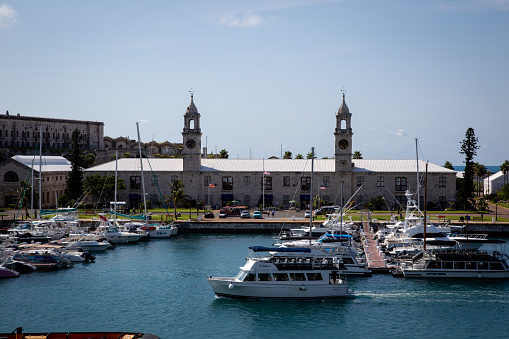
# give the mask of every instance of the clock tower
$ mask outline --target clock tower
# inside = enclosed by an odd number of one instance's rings
[[[343,99],[336,115],[336,126],[334,134],[335,138],[335,172],[350,172],[352,169],[352,138],[353,134],[351,126],[351,114],[345,100],[345,94],[343,91]]]
[[[184,173],[191,171],[199,171],[201,163],[201,137],[202,135],[200,127],[200,115],[193,101],[193,93],[191,93],[191,101],[184,115],[184,128],[182,133],[183,139],[183,149],[182,153],[183,161],[183,169]]]

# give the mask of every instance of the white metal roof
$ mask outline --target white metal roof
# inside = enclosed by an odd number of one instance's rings
[[[72,164],[68,160],[61,156],[42,156],[42,169],[41,167],[42,172],[67,172],[71,171]],[[32,165],[32,159],[33,161],[34,170],[39,171],[40,157],[36,156],[17,155],[10,158],[30,168]]]
[[[310,172],[311,168],[311,159],[306,159],[201,159],[201,164],[200,171],[205,172],[269,172],[279,173],[286,172]],[[354,159],[353,162],[355,166],[353,172],[385,172],[389,173],[416,172],[416,160],[374,160]],[[179,158],[153,158],[151,159],[143,159],[143,171],[166,172],[183,172],[183,159]],[[318,173],[331,173],[335,171],[335,163],[334,159],[316,159],[314,162],[314,171]],[[140,171],[140,162],[138,158],[123,158],[118,160],[118,171]],[[111,172],[115,171],[115,161],[111,161],[85,170],[87,172]],[[435,173],[457,173],[436,164],[428,163],[428,171]],[[419,171],[425,172],[425,161],[419,160]]]

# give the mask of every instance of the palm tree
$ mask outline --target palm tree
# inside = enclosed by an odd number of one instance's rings
[[[476,175],[477,179],[477,195],[479,196],[480,194],[481,178],[487,173],[487,169],[485,165],[484,164],[474,163],[474,174]]]
[[[185,185],[183,183],[181,179],[178,179],[171,183],[170,190],[171,198],[174,204],[174,215],[176,220],[177,218],[177,206],[180,202],[187,201],[189,197],[188,196],[184,194],[184,189]]]
[[[224,149],[222,149],[219,154],[220,154],[220,158],[227,159],[229,157],[228,152]]]
[[[292,152],[290,151],[285,151],[285,153],[283,157],[283,159],[292,159]]]
[[[362,154],[360,151],[355,151],[353,154],[352,158],[355,159],[363,159]]]
[[[297,154],[295,159],[303,159],[303,158],[302,154]]]
[[[507,174],[509,171],[509,160],[505,160],[503,164],[500,167],[500,171],[502,171],[504,176],[504,185],[505,187]]]

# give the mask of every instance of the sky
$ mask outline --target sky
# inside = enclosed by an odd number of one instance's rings
[[[419,158],[441,165],[448,161],[457,166],[465,165],[459,146],[468,128],[473,127],[480,146],[474,161],[487,165],[499,165],[509,158],[509,139],[506,132],[509,123],[509,0],[248,0],[132,1],[0,0],[0,112],[28,116],[98,121],[104,122],[106,136],[136,138],[136,122],[140,122],[142,142],[157,141],[182,142],[183,116],[190,101],[190,91],[194,91],[194,101],[201,115],[202,144],[215,154],[225,148],[231,158],[257,159],[279,156],[286,151],[305,155],[314,147],[318,158],[333,157],[335,117],[345,91],[347,104],[352,114],[353,150],[360,151],[365,159],[412,159],[416,157],[416,137],[418,141]]]

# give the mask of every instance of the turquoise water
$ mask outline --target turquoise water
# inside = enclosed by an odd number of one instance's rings
[[[135,245],[124,245],[97,256],[96,263],[76,264],[74,268],[55,272],[29,274],[13,280],[0,280],[0,332],[9,332],[21,325],[27,332],[120,330],[147,332],[166,338],[226,337],[303,338],[345,337],[350,338],[477,338],[481,337],[506,338],[509,332],[509,281],[417,280],[395,278],[389,275],[376,275],[370,278],[349,278],[350,288],[356,291],[356,296],[343,300],[311,301],[252,301],[216,299],[206,280],[206,276],[233,276],[243,264],[250,245],[270,245],[274,242],[270,235],[180,235],[171,239],[161,239]]]

